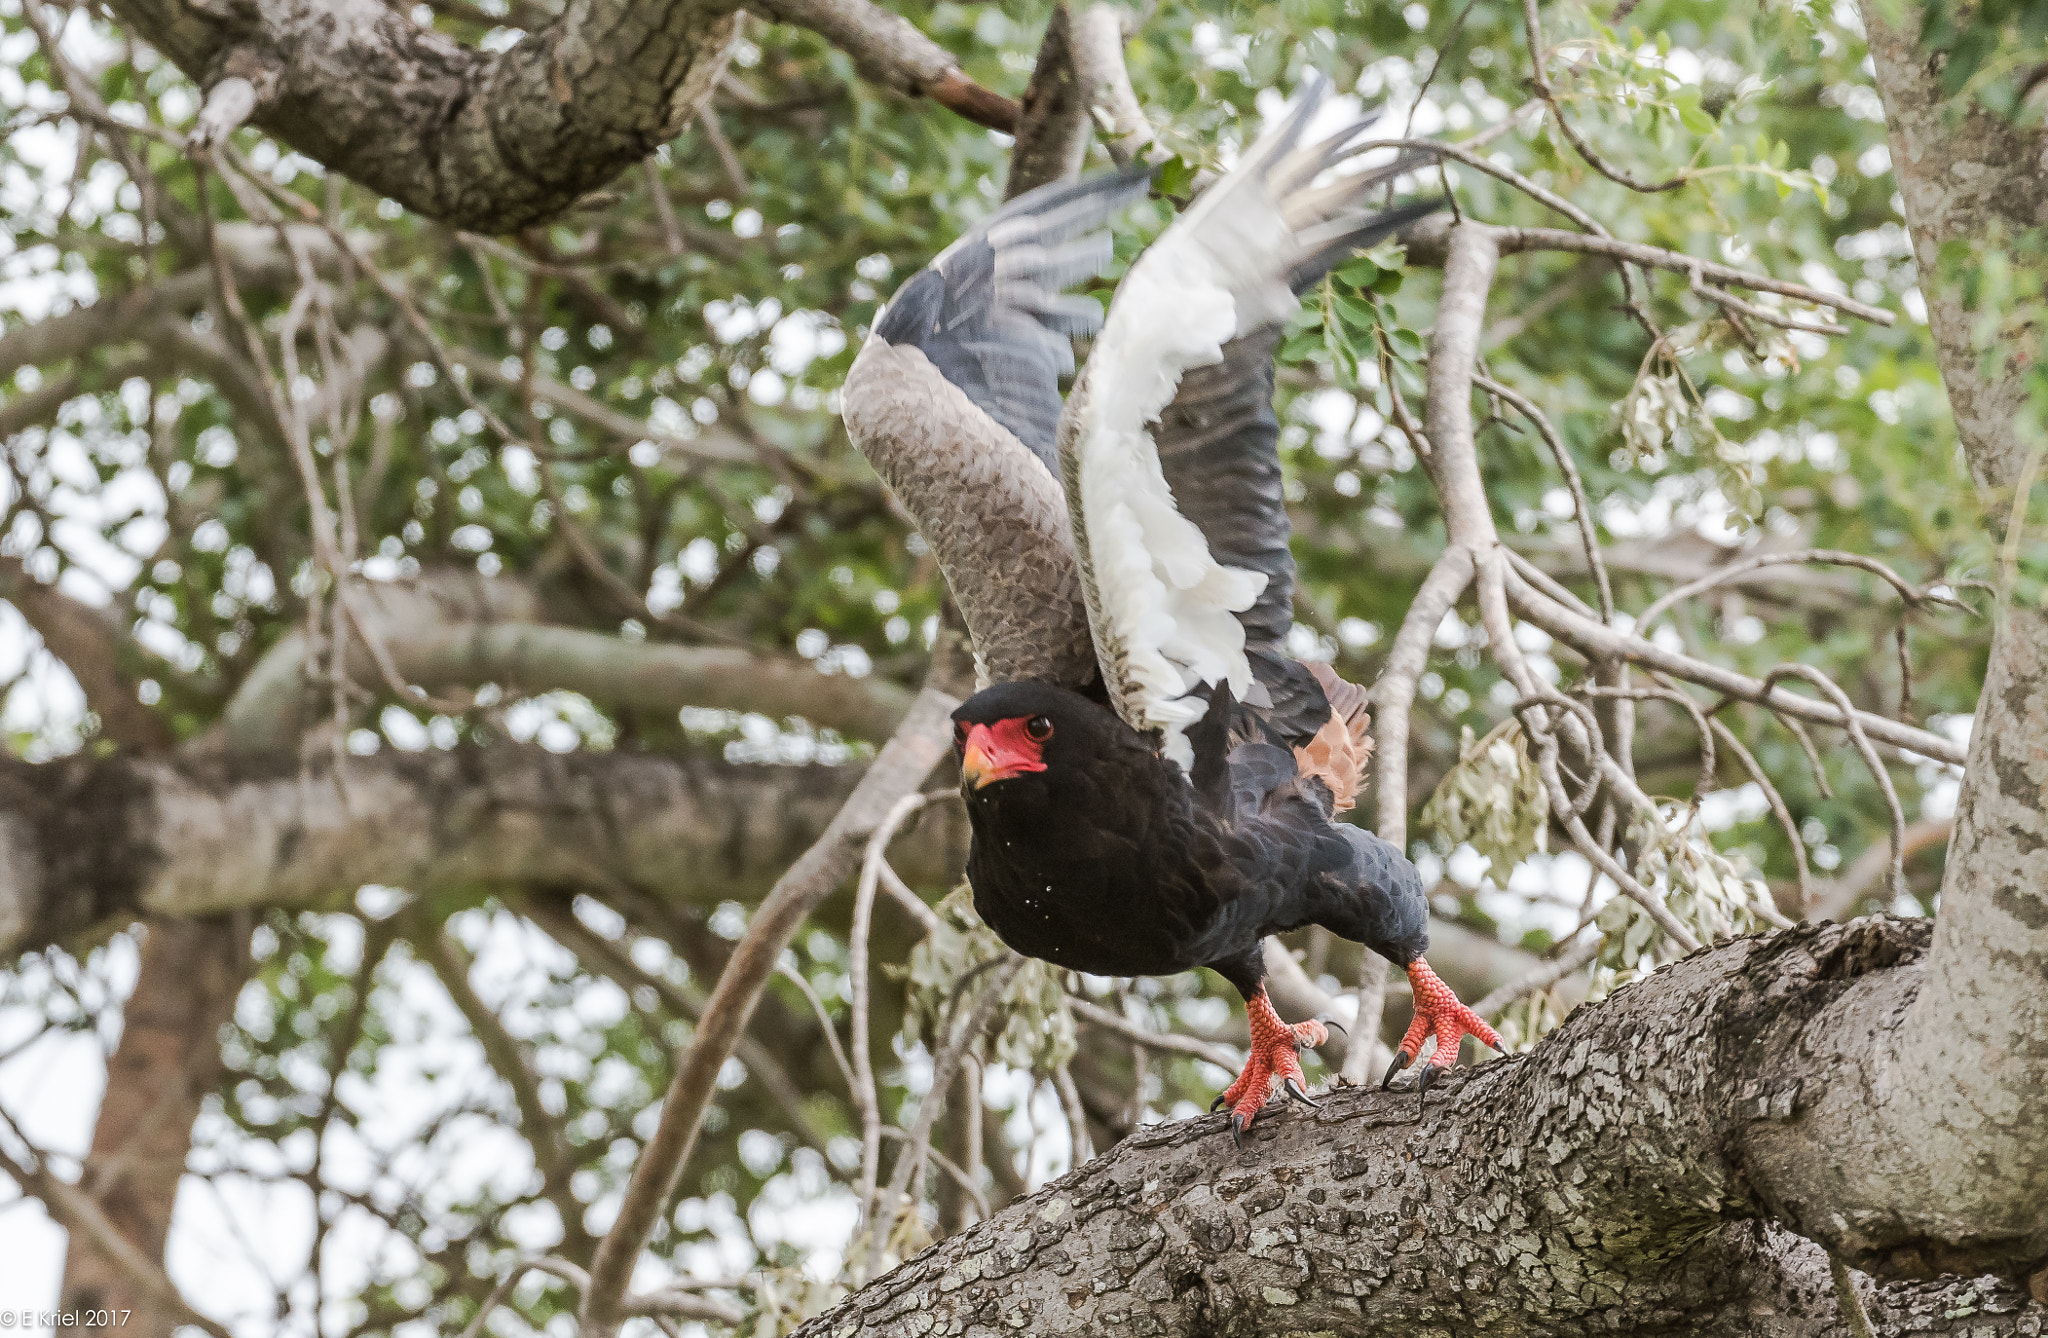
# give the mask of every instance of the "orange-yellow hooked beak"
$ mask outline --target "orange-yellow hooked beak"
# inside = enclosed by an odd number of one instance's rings
[[[963,784],[971,790],[979,790],[990,784],[1025,773],[1046,770],[1039,746],[1025,735],[1022,720],[1003,720],[992,726],[977,724],[970,727],[962,745],[960,768]]]

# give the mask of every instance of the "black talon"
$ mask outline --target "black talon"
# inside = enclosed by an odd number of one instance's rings
[[[1327,1028],[1333,1029],[1348,1036],[1348,1029],[1340,1022],[1333,1018],[1325,1018],[1316,1019]]]
[[[1209,1109],[1210,1113],[1214,1113],[1223,1108],[1226,1099],[1225,1094],[1220,1094],[1213,1100]]]
[[[1312,1098],[1296,1080],[1289,1078],[1283,1084],[1284,1091],[1289,1097],[1313,1110],[1321,1110],[1321,1103]]]
[[[1435,1078],[1441,1071],[1434,1064],[1422,1068],[1419,1074],[1417,1086],[1418,1096],[1418,1112],[1415,1123],[1422,1123],[1426,1110],[1426,1094]]]
[[[1414,1057],[1404,1050],[1396,1051],[1392,1062],[1386,1072],[1381,1085],[1381,1090],[1388,1090],[1396,1074],[1413,1062]]]
[[[1230,1124],[1234,1147],[1242,1148],[1242,1135],[1249,1126],[1249,1122],[1240,1114],[1233,1112],[1230,1118]]]

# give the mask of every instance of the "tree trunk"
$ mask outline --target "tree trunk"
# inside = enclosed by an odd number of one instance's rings
[[[246,916],[227,921],[154,920],[148,924],[136,987],[125,1006],[121,1040],[108,1065],[107,1086],[80,1189],[93,1197],[116,1228],[151,1260],[161,1262],[196,1115],[220,1073],[219,1029],[232,1015],[236,997],[250,970]],[[156,1307],[147,1288],[132,1274],[94,1248],[81,1232],[71,1233],[60,1305],[67,1312],[103,1309],[132,1312],[129,1333],[169,1334],[177,1321]]]

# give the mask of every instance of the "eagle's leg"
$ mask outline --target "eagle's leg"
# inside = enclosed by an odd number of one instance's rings
[[[1320,1019],[1287,1025],[1278,1015],[1262,985],[1245,997],[1251,1040],[1250,1053],[1238,1078],[1212,1103],[1212,1110],[1229,1106],[1234,1141],[1238,1140],[1273,1094],[1276,1084],[1292,1098],[1312,1106],[1317,1104],[1307,1095],[1307,1082],[1297,1058],[1300,1049],[1319,1046],[1328,1040],[1328,1028]]]
[[[1405,967],[1413,990],[1414,1016],[1382,1083],[1383,1089],[1392,1083],[1394,1075],[1416,1060],[1427,1037],[1436,1037],[1436,1050],[1419,1075],[1419,1087],[1425,1092],[1433,1080],[1456,1063],[1462,1038],[1469,1034],[1501,1053],[1506,1053],[1503,1041],[1488,1023],[1458,999],[1452,988],[1440,979],[1423,959],[1419,957]]]

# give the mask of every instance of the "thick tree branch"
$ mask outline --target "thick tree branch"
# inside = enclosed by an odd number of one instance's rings
[[[644,642],[540,623],[533,597],[515,583],[461,572],[435,572],[409,583],[378,583],[361,586],[361,610],[404,681],[429,692],[494,683],[523,692],[571,690],[608,705],[670,712],[691,705],[803,718],[858,739],[885,740],[908,709],[913,694],[883,680],[824,674],[805,662],[738,650]],[[305,636],[296,631],[282,639],[253,668],[225,710],[212,742],[242,752],[290,748],[318,711],[304,674]],[[359,681],[375,681],[378,670],[360,639],[349,646],[347,669]]]
[[[1079,174],[1095,129],[1081,97],[1070,43],[1073,23],[1069,4],[1059,3],[1052,10],[1032,74],[1022,100],[1004,196],[1011,199],[1035,187]]]
[[[499,54],[478,51],[414,23],[406,12],[372,0],[273,0],[242,8],[169,0],[116,0],[113,13],[203,87],[212,88],[230,54],[274,78],[274,92],[250,119],[320,163],[433,219],[483,232],[508,232],[548,219],[679,133],[722,71],[737,17],[725,6],[676,0],[639,6],[623,0],[576,0],[552,25]]]
[[[136,986],[124,1006],[121,1041],[107,1064],[107,1085],[79,1190],[96,1205],[105,1229],[81,1216],[67,1223],[72,1228],[61,1294],[64,1310],[134,1309],[139,1330],[167,1332],[185,1320],[185,1307],[166,1295],[154,1276],[136,1273],[136,1256],[160,1268],[178,1189],[185,1171],[193,1122],[221,1069],[218,1030],[231,1016],[240,989],[251,969],[246,922],[158,919],[146,925]],[[105,1230],[118,1234],[122,1248],[109,1250]]]
[[[207,90],[221,131],[247,119],[339,174],[441,222],[483,233],[506,233],[549,220],[680,133],[718,82],[740,16],[729,0],[574,0],[554,22],[498,53],[476,50],[414,23],[406,11],[372,0],[269,0],[242,7],[193,0],[114,0],[113,13]],[[757,8],[770,18],[811,28],[850,54],[863,76],[900,92],[924,95],[986,126],[1013,129],[1016,105],[965,78],[950,55],[903,19],[865,0],[774,0]]]
[[[631,889],[643,896],[695,905],[757,900],[826,827],[863,774],[859,766],[773,767],[618,752],[553,755],[537,748],[509,746],[342,759],[319,756],[301,766],[275,756],[151,759],[74,757],[43,764],[0,762],[0,955],[17,953],[141,914],[197,917],[251,907],[320,907],[343,903],[366,883],[400,887],[422,897],[479,889]],[[939,806],[899,839],[891,859],[907,879],[936,883],[957,875],[965,844],[964,823],[952,806]]]
[[[757,0],[746,7],[776,21],[810,29],[847,53],[865,79],[909,96],[924,95],[971,121],[997,131],[1015,131],[1020,113],[1016,103],[974,83],[961,72],[955,59],[907,20],[867,0]]]
[[[1123,54],[1132,16],[1118,4],[1093,3],[1074,17],[1070,50],[1083,108],[1102,134],[1105,147],[1119,166],[1129,166],[1153,142],[1154,132],[1135,93]]]
[[[1817,1094],[1851,1085],[1899,1017],[1882,1003],[1916,988],[1928,935],[1926,923],[1868,921],[1741,940],[1695,955],[1573,1017],[1529,1054],[1454,1074],[1417,1115],[1414,1097],[1349,1089],[1330,1094],[1320,1114],[1291,1110],[1264,1120],[1236,1153],[1221,1115],[1143,1129],[1106,1156],[892,1273],[801,1332],[838,1338],[947,1331],[998,1332],[1025,1315],[1032,1333],[1262,1333],[1332,1331],[1403,1335],[1474,1329],[1492,1333],[1752,1333],[1760,1311],[1803,1333],[1843,1333],[1824,1256],[1790,1237],[1758,1230],[1790,1168],[1779,1158],[1778,1131],[1814,1126],[1803,1156],[1833,1164],[1826,1135],[1863,1147],[1855,1126],[1810,1113]],[[1800,1205],[1789,1224],[1808,1231],[1830,1212],[1888,1211],[1925,1193],[1910,1149],[1875,1152],[1888,1175],[1886,1204],[1822,1200]],[[1871,1298],[1897,1334],[1938,1328],[1937,1290],[1890,1285]],[[1977,1288],[1997,1300],[1971,1320],[2003,1335],[2043,1320],[2008,1283]],[[1963,1246],[1951,1262],[1974,1273],[2011,1264],[2000,1249]]]

